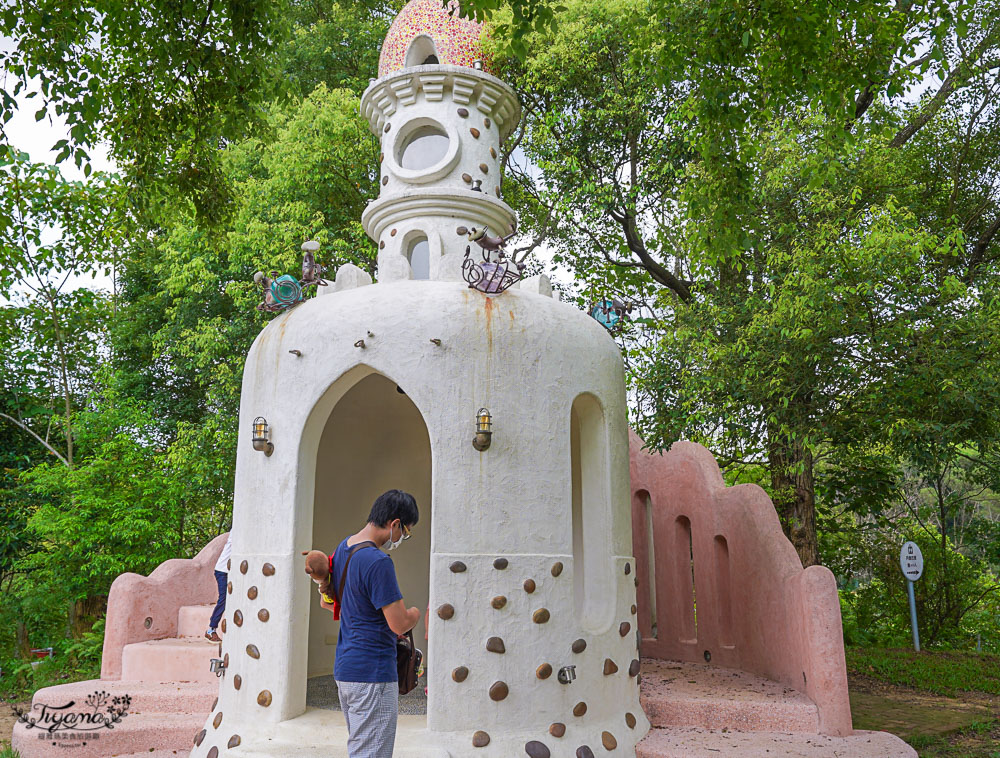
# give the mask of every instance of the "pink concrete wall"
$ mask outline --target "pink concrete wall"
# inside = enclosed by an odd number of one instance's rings
[[[227,534],[222,534],[211,541],[192,559],[171,559],[161,564],[147,577],[132,573],[122,574],[113,582],[109,596],[102,663],[101,680],[119,680],[122,672],[122,648],[128,644],[177,636],[178,611],[181,606],[214,603],[219,596],[214,574],[214,566],[225,544]]]
[[[706,448],[690,442],[676,442],[667,453],[654,455],[642,450],[642,439],[630,432],[634,554],[637,562],[639,624],[642,656],[705,663],[707,650],[712,664],[761,674],[806,694],[818,706],[821,734],[843,736],[852,732],[839,602],[833,573],[819,565],[804,570],[795,550],[783,533],[774,506],[762,488],[749,484],[726,487],[714,458]],[[648,523],[652,514],[656,624],[653,632]]]

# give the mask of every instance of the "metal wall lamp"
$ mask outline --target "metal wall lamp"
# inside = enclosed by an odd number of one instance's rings
[[[478,451],[482,452],[489,448],[491,443],[492,429],[492,417],[488,409],[482,408],[477,412],[476,425],[476,433],[473,442],[473,447]]]
[[[260,452],[264,452],[265,456],[270,456],[273,452],[274,446],[269,440],[270,432],[268,424],[263,417],[257,417],[253,423],[253,433],[252,440],[253,448]]]

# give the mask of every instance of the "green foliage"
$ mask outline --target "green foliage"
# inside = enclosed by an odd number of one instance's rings
[[[289,31],[284,21],[285,3],[275,0],[207,5],[163,0],[124,3],[113,0],[61,3],[13,0],[0,13],[0,35],[14,39],[14,46],[0,55],[0,66],[7,72],[0,105],[0,129],[13,116],[19,95],[31,97],[37,121],[58,114],[69,126],[69,137],[56,143],[58,162],[71,157],[89,173],[88,151],[99,142],[109,145],[111,156],[127,176],[133,202],[140,208],[154,208],[166,198],[180,196],[191,198],[201,212],[215,219],[225,212],[229,198],[219,163],[219,144],[246,136],[248,127],[258,124],[262,106],[282,84],[273,75],[276,50]]]
[[[890,649],[875,647],[847,647],[846,652],[848,670],[853,673],[881,680],[894,685],[911,687],[944,696],[953,697],[962,692],[976,692],[1000,694],[1000,655],[952,651],[946,652],[915,653],[912,649]]]

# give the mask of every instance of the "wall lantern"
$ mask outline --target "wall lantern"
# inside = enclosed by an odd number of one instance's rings
[[[485,408],[481,408],[477,413],[476,426],[476,433],[473,441],[473,445],[476,450],[482,452],[489,448],[491,443],[492,429],[492,418],[489,410]]]
[[[253,435],[252,440],[253,448],[258,451],[264,452],[266,456],[270,456],[273,452],[273,445],[269,440],[270,431],[266,420],[262,417],[257,417],[253,423]]]

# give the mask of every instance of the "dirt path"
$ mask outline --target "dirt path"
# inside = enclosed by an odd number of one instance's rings
[[[14,725],[16,722],[16,717],[12,710],[12,704],[0,700],[0,749],[9,746]],[[16,704],[23,708],[31,706],[29,701],[24,703]]]

